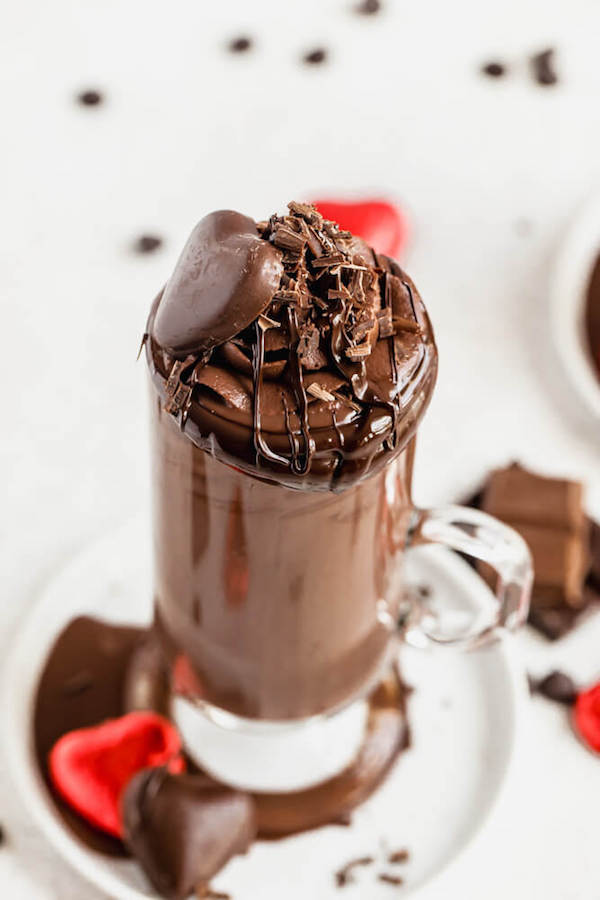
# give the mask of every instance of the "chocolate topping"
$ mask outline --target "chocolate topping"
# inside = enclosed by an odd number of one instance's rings
[[[148,322],[146,348],[149,366],[166,411],[177,418],[185,432],[199,447],[241,469],[298,488],[341,489],[383,466],[409,442],[428,403],[436,377],[437,357],[430,323],[414,284],[396,263],[322,217],[313,206],[291,202],[288,216],[275,216],[257,225],[239,213],[212,213],[194,231],[162,297],[157,297]]]
[[[232,211],[218,211],[208,215],[198,223],[187,242],[164,292],[153,323],[152,333],[157,343],[177,358],[183,359],[189,354],[202,354],[233,337],[250,324],[269,304],[278,286],[282,272],[281,255],[277,249],[259,238],[256,225],[252,219]]]
[[[162,896],[169,898],[185,898],[196,888],[207,883],[233,855],[246,852],[255,835],[254,809],[250,796],[218,784],[202,775],[171,775],[163,768],[144,770],[133,778],[124,793],[122,802],[125,842],[142,866],[152,884]]]

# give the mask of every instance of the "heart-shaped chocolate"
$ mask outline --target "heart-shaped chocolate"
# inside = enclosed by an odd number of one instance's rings
[[[151,766],[168,766],[173,772],[181,772],[185,766],[181,751],[181,743],[177,731],[169,721],[153,712],[133,712],[116,719],[112,719],[93,727],[74,730],[61,737],[51,750],[49,757],[49,773],[53,784],[64,800],[92,825],[116,837],[122,837],[122,826],[119,806],[121,794],[134,774]]]
[[[210,880],[232,856],[245,852],[255,836],[255,819],[253,802],[249,795],[220,785],[201,775],[171,775],[164,769],[153,769],[138,773],[130,783],[122,798],[122,811],[126,844],[141,865],[152,884],[162,896],[179,900]]]
[[[237,335],[266,309],[279,286],[283,268],[280,251],[272,244],[259,237],[256,224],[252,219],[234,211],[224,210],[210,213],[196,225],[185,246],[158,306],[152,329],[153,336],[159,345],[177,358],[185,358],[188,354],[205,352]]]
[[[387,201],[380,199],[365,200],[356,202],[328,200],[314,200],[315,206],[324,217],[338,223],[342,229],[347,230],[362,238],[378,252],[396,258],[405,243],[407,228],[405,220],[398,208]]]

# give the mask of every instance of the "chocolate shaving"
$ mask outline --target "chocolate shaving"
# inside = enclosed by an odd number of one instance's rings
[[[272,236],[272,242],[279,248],[298,253],[301,253],[306,243],[306,238],[301,234],[293,230],[289,227],[285,225],[278,225]]]
[[[420,333],[420,327],[416,321],[414,320],[403,317],[393,317],[392,321],[394,326],[395,332],[401,331],[405,331],[413,333]]]
[[[352,330],[351,335],[353,341],[360,342],[374,327],[377,321],[373,318],[358,323]]]
[[[333,394],[328,391],[316,382],[314,382],[307,387],[307,393],[320,400],[327,402],[334,402],[336,398]]]
[[[314,260],[312,264],[314,268],[322,268],[326,267],[329,268],[342,264],[349,268],[351,265],[346,265],[344,257],[342,253],[326,255],[322,256]]]
[[[354,347],[347,347],[345,350],[345,355],[353,361],[357,361],[367,358],[371,353],[371,347],[369,343],[363,343]]]
[[[381,873],[377,876],[379,881],[393,886],[400,886],[404,884],[404,879],[401,877],[393,874],[387,873]]]
[[[342,887],[355,881],[354,874],[354,869],[371,865],[375,862],[374,857],[370,856],[363,856],[351,860],[335,873],[335,880],[338,887]]]
[[[379,339],[389,338],[395,334],[395,330],[392,318],[392,312],[390,306],[376,312],[376,317],[378,324],[378,335]]]
[[[344,394],[339,391],[332,391],[334,397],[344,404],[356,411],[359,412],[361,411],[361,406],[351,398]]]
[[[258,318],[259,325],[265,331],[271,328],[281,328],[281,323],[261,313]]]

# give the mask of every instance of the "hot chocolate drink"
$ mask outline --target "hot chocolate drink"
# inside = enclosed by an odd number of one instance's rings
[[[271,720],[298,719],[336,708],[372,685],[384,664],[397,617],[397,575],[408,527],[414,436],[436,381],[437,357],[430,323],[416,288],[399,266],[303,204],[289,204],[289,214],[259,223],[231,211],[211,213],[194,230],[169,282],[153,305],[145,337],[152,392],[156,622],[181,691],[240,716]]]

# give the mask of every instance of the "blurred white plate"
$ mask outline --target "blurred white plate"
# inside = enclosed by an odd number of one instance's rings
[[[388,900],[395,890],[375,878],[378,872],[391,871],[405,878],[404,894],[417,890],[454,860],[481,827],[496,802],[514,756],[525,677],[515,670],[504,642],[467,655],[451,651],[403,651],[403,669],[408,681],[416,688],[409,705],[413,742],[381,789],[355,813],[351,828],[329,827],[277,842],[255,844],[247,856],[234,859],[214,880],[214,888],[230,893],[235,900],[307,900],[340,900],[333,873],[354,856],[376,855],[378,864],[358,871],[356,884],[345,887],[344,896]],[[48,652],[59,631],[76,615],[89,614],[113,621],[145,624],[150,619],[150,569],[144,520],[138,517],[85,550],[49,583],[19,635],[4,673],[3,738],[11,760],[13,775],[29,813],[62,857],[87,879],[116,900],[143,900],[154,896],[135,862],[104,857],[84,846],[64,826],[39,775],[32,751],[32,707],[38,678]],[[449,553],[414,552],[410,562],[410,580],[430,585],[437,592],[461,593],[466,600],[485,588],[470,567]],[[404,847],[410,848],[410,862],[402,867],[385,864],[385,852]]]
[[[571,385],[588,408],[600,418],[600,381],[596,372],[588,345],[585,330],[585,312],[588,286],[600,249],[600,194],[586,206],[575,219],[558,254],[551,286],[551,325],[555,347]]]

